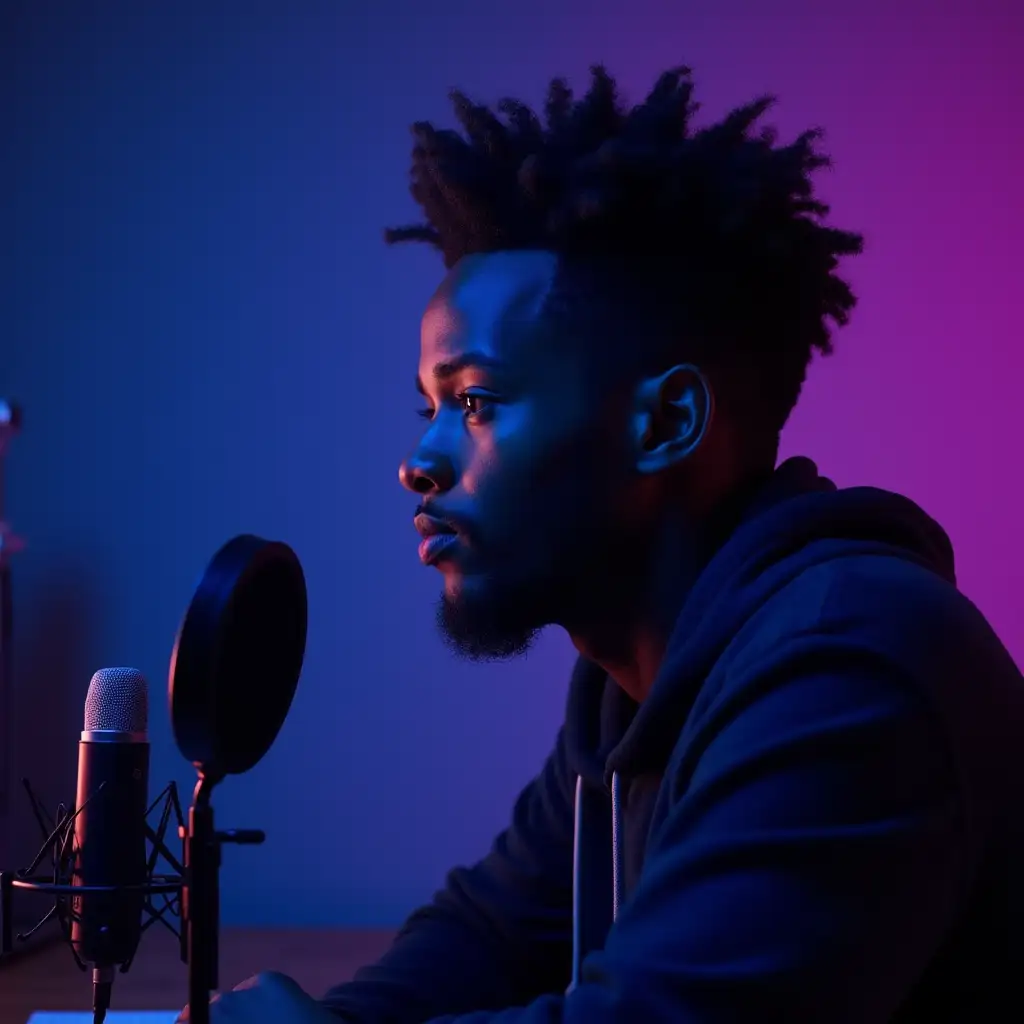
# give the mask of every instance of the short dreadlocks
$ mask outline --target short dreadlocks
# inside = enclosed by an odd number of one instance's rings
[[[777,147],[774,130],[753,128],[774,101],[766,96],[734,111],[718,123],[694,132],[691,72],[685,67],[663,73],[644,102],[627,110],[620,99],[616,83],[603,66],[595,66],[589,91],[578,101],[562,78],[550,82],[543,121],[525,103],[504,99],[493,112],[456,90],[450,95],[464,134],[415,123],[410,190],[427,223],[387,230],[387,242],[424,241],[440,250],[447,269],[469,254],[518,249],[542,249],[558,253],[565,268],[600,265],[617,268],[613,276],[625,286],[613,300],[628,307],[629,282],[645,281],[642,303],[680,355],[699,355],[727,392],[733,381],[733,408],[759,432],[778,436],[799,396],[813,350],[832,352],[830,323],[845,325],[856,300],[847,282],[835,274],[840,257],[862,251],[863,237],[823,225],[829,207],[814,197],[811,174],[830,162],[815,148],[821,132],[808,130],[789,145]],[[590,286],[575,307],[608,304],[608,291]]]

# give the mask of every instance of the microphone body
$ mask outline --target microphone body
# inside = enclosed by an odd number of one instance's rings
[[[92,731],[84,733],[79,745],[75,830],[75,884],[87,887],[115,886],[118,892],[76,894],[73,901],[72,945],[82,962],[106,968],[132,960],[140,938],[147,877],[146,822],[150,744],[133,733]]]
[[[145,679],[136,669],[102,669],[92,677],[86,701],[84,726],[79,747],[72,885],[85,890],[72,896],[71,945],[82,962],[93,967],[94,1022],[101,1023],[109,1006],[114,967],[131,962],[141,937],[147,879],[146,820],[150,748],[148,740],[148,689]],[[91,892],[93,887],[111,887],[109,892]]]

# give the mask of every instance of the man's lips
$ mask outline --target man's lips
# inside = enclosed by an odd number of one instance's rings
[[[445,521],[424,513],[419,513],[414,518],[414,525],[418,533],[424,538],[428,538],[440,535],[453,535],[457,532],[450,524]]]
[[[448,523],[424,513],[420,513],[414,517],[415,528],[422,538],[418,550],[421,562],[426,565],[433,564],[440,560],[444,553],[458,543],[458,535],[455,529]]]
[[[425,565],[432,565],[442,560],[443,556],[459,543],[458,535],[453,533],[440,533],[423,539],[418,548],[418,552],[421,562]]]

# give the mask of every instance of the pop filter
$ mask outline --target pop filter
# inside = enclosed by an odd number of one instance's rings
[[[250,770],[263,758],[275,740],[291,706],[304,658],[307,627],[307,591],[301,564],[290,546],[243,534],[226,543],[211,560],[186,613],[175,642],[169,673],[169,710],[174,737],[181,754],[211,781]]]

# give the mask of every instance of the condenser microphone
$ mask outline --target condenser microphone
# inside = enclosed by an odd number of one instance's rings
[[[149,760],[148,723],[148,686],[142,674],[134,668],[106,668],[95,673],[89,685],[79,751],[72,885],[84,890],[72,897],[71,945],[81,962],[93,968],[94,1022],[101,1024],[109,1006],[114,968],[132,960],[141,936],[147,881],[146,822]],[[109,891],[90,892],[96,886]]]

